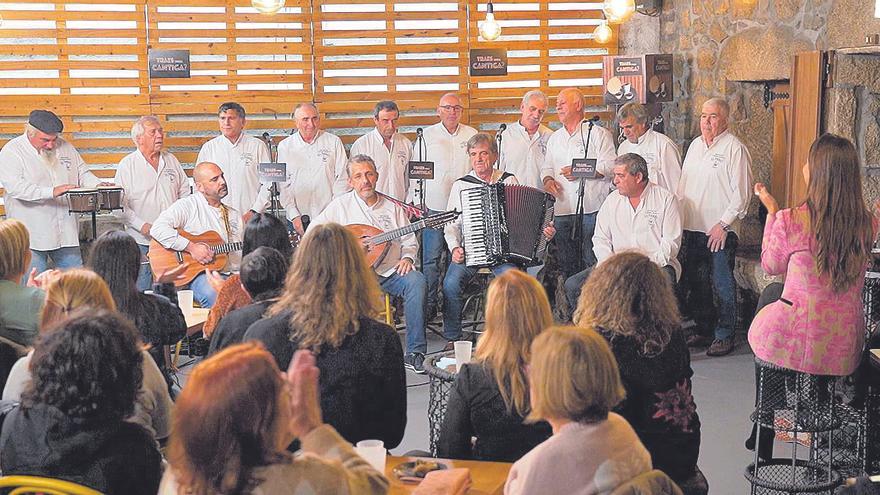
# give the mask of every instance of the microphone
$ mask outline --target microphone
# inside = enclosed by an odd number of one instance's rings
[[[416,130],[417,136],[421,137],[423,133],[423,129],[421,128],[417,128]]]
[[[271,138],[270,134],[268,132],[264,132],[262,135],[262,139],[266,142],[270,142]]]
[[[502,123],[499,128],[499,133],[503,132],[507,129],[507,125],[503,123]]]
[[[594,115],[594,116],[587,119],[585,118],[582,123],[595,123],[600,121],[601,120],[600,116],[596,115]]]

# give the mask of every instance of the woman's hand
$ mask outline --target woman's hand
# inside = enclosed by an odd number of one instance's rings
[[[290,420],[289,427],[292,434],[299,438],[303,437],[323,423],[319,400],[318,383],[319,373],[314,355],[309,350],[297,350],[285,375],[289,390],[290,404]]]
[[[768,211],[768,215],[774,215],[780,210],[777,202],[769,192],[764,184],[759,182],[755,184],[754,189],[755,194]]]
[[[220,292],[224,284],[226,279],[218,272],[205,269],[206,278],[210,286],[218,293]]]
[[[62,272],[56,269],[52,269],[46,270],[39,274],[37,274],[36,268],[32,268],[28,276],[26,284],[29,287],[39,288],[45,290],[51,282],[57,278]]]

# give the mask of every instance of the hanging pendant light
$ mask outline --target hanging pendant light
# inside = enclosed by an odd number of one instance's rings
[[[603,11],[608,23],[618,24],[626,21],[635,13],[635,0],[605,0],[603,4]]]
[[[609,42],[612,38],[613,32],[606,20],[602,20],[600,24],[597,26],[593,32],[594,37],[597,42],[601,44],[605,44]]]
[[[501,28],[495,19],[493,6],[490,0],[487,5],[487,12],[485,21],[481,22],[479,27],[479,31],[482,38],[487,41],[494,41],[501,35]]]
[[[285,4],[285,0],[252,0],[252,6],[260,12],[260,13],[270,15],[277,13]]]

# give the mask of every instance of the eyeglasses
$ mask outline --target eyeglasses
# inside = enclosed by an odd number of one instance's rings
[[[463,106],[457,105],[443,105],[438,108],[448,111],[462,112],[464,108]]]

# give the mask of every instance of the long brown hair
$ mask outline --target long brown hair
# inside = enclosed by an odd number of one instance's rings
[[[525,373],[525,366],[530,359],[531,344],[534,338],[553,323],[550,306],[545,290],[536,279],[518,270],[509,270],[492,281],[489,287],[487,295],[485,332],[480,341],[475,354],[476,360],[483,363],[491,370],[507,408],[523,416],[529,411],[528,381]]]
[[[863,275],[873,242],[872,216],[866,208],[863,199],[859,157],[852,142],[845,138],[831,134],[823,134],[812,144],[808,160],[809,174],[806,204],[809,211],[811,228],[815,241],[814,248],[817,271],[830,277],[833,290],[838,293],[846,290]]]
[[[673,331],[680,327],[680,317],[672,287],[662,269],[644,255],[633,251],[628,251],[613,255],[595,268],[582,289],[573,320],[577,326],[597,329],[611,339],[616,335],[632,337],[640,347],[642,355],[653,356],[663,351],[669,342]]]
[[[0,279],[8,279],[20,276],[27,271],[30,254],[29,249],[30,245],[29,232],[23,223],[14,219],[5,219],[0,221]]]
[[[251,480],[251,469],[271,464],[284,458],[278,447],[284,415],[280,408],[288,406],[279,402],[284,383],[273,357],[256,341],[230,347],[199,364],[192,373],[176,402],[168,451],[168,458],[183,493],[198,495],[243,493],[255,480]]]
[[[300,347],[319,352],[320,347],[326,344],[335,348],[340,346],[345,337],[359,331],[359,317],[376,317],[379,312],[381,293],[376,277],[366,261],[362,247],[348,229],[341,225],[331,223],[310,227],[295,253],[293,262],[286,279],[284,292],[277,303],[269,308],[266,315],[273,316],[291,310],[290,320],[291,338],[297,341]]]
[[[46,299],[40,318],[40,327],[41,331],[51,328],[57,323],[68,316],[75,309],[86,306],[109,311],[116,311],[116,306],[107,284],[99,275],[89,269],[72,269],[62,273],[55,279],[50,282],[46,289]]]

